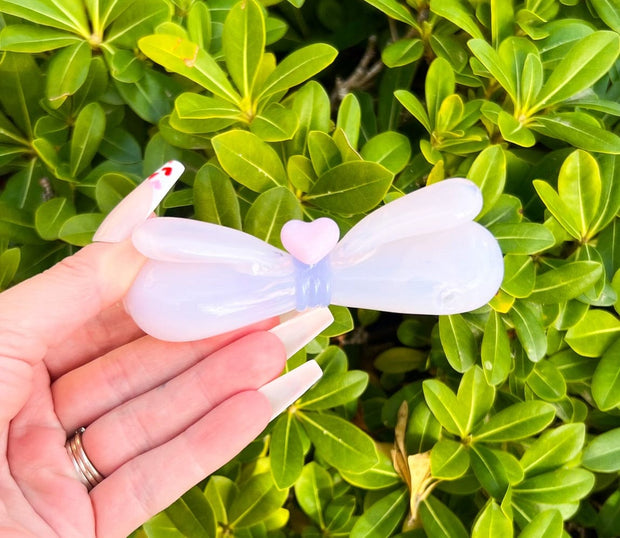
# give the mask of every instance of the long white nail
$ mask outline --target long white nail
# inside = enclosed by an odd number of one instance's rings
[[[159,204],[166,194],[182,174],[185,168],[179,161],[169,161],[146,179],[118,204],[107,216],[99,227],[94,236],[92,241],[105,242],[119,242],[129,237],[134,228],[146,220]]]
[[[321,307],[299,313],[274,327],[269,331],[277,336],[284,344],[286,351],[287,357],[291,357],[295,353],[311,341],[321,332],[331,324],[334,318],[329,309],[325,307]]]
[[[323,373],[320,367],[316,361],[310,360],[293,370],[262,386],[258,391],[265,395],[269,401],[273,410],[271,420],[280,414],[304,394],[307,390],[319,380]]]

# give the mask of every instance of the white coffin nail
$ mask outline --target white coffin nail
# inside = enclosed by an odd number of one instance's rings
[[[271,420],[284,411],[298,399],[313,385],[319,380],[323,373],[320,367],[316,361],[312,360],[307,362],[295,369],[277,378],[258,389],[269,401],[273,410]]]
[[[299,313],[274,327],[269,331],[277,336],[284,344],[286,351],[287,357],[290,357],[311,341],[333,322],[333,316],[327,307],[321,307]]]
[[[129,237],[135,227],[144,222],[159,204],[167,193],[182,174],[185,167],[178,161],[169,161],[140,184],[110,212],[99,227],[94,236],[92,241],[103,242],[119,242]]]

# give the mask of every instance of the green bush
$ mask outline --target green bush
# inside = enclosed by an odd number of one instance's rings
[[[135,536],[202,536],[505,537],[617,536],[620,531],[620,300],[620,101],[620,3],[616,0],[480,0],[305,0],[134,0],[1,0],[0,67],[0,290],[37,273],[89,242],[102,217],[142,179],[169,158],[183,161],[188,170],[160,211],[242,229],[280,247],[280,227],[291,218],[333,217],[344,232],[375,206],[450,176],[467,176],[481,187],[485,204],[478,220],[496,236],[505,255],[505,279],[495,299],[478,311],[452,316],[401,316],[334,308],[337,323],[289,361],[291,368],[313,355],[326,371],[324,377],[242,454],[135,532]]]

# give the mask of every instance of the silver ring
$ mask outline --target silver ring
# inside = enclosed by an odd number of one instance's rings
[[[105,478],[97,470],[87,456],[82,443],[82,435],[86,428],[82,427],[75,431],[74,435],[68,439],[65,445],[70,458],[73,464],[79,479],[86,487],[88,492]]]

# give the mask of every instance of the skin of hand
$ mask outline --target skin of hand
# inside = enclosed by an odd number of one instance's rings
[[[0,537],[123,537],[233,457],[266,427],[273,411],[268,399],[255,389],[275,378],[285,365],[285,351],[282,342],[267,330],[276,324],[276,319],[201,341],[180,343],[161,342],[143,334],[126,314],[120,302],[145,259],[128,242],[91,244],[47,271],[0,294],[0,486]],[[95,466],[106,478],[89,493],[78,479],[64,444],[79,426],[88,426],[83,436],[84,449]]]

